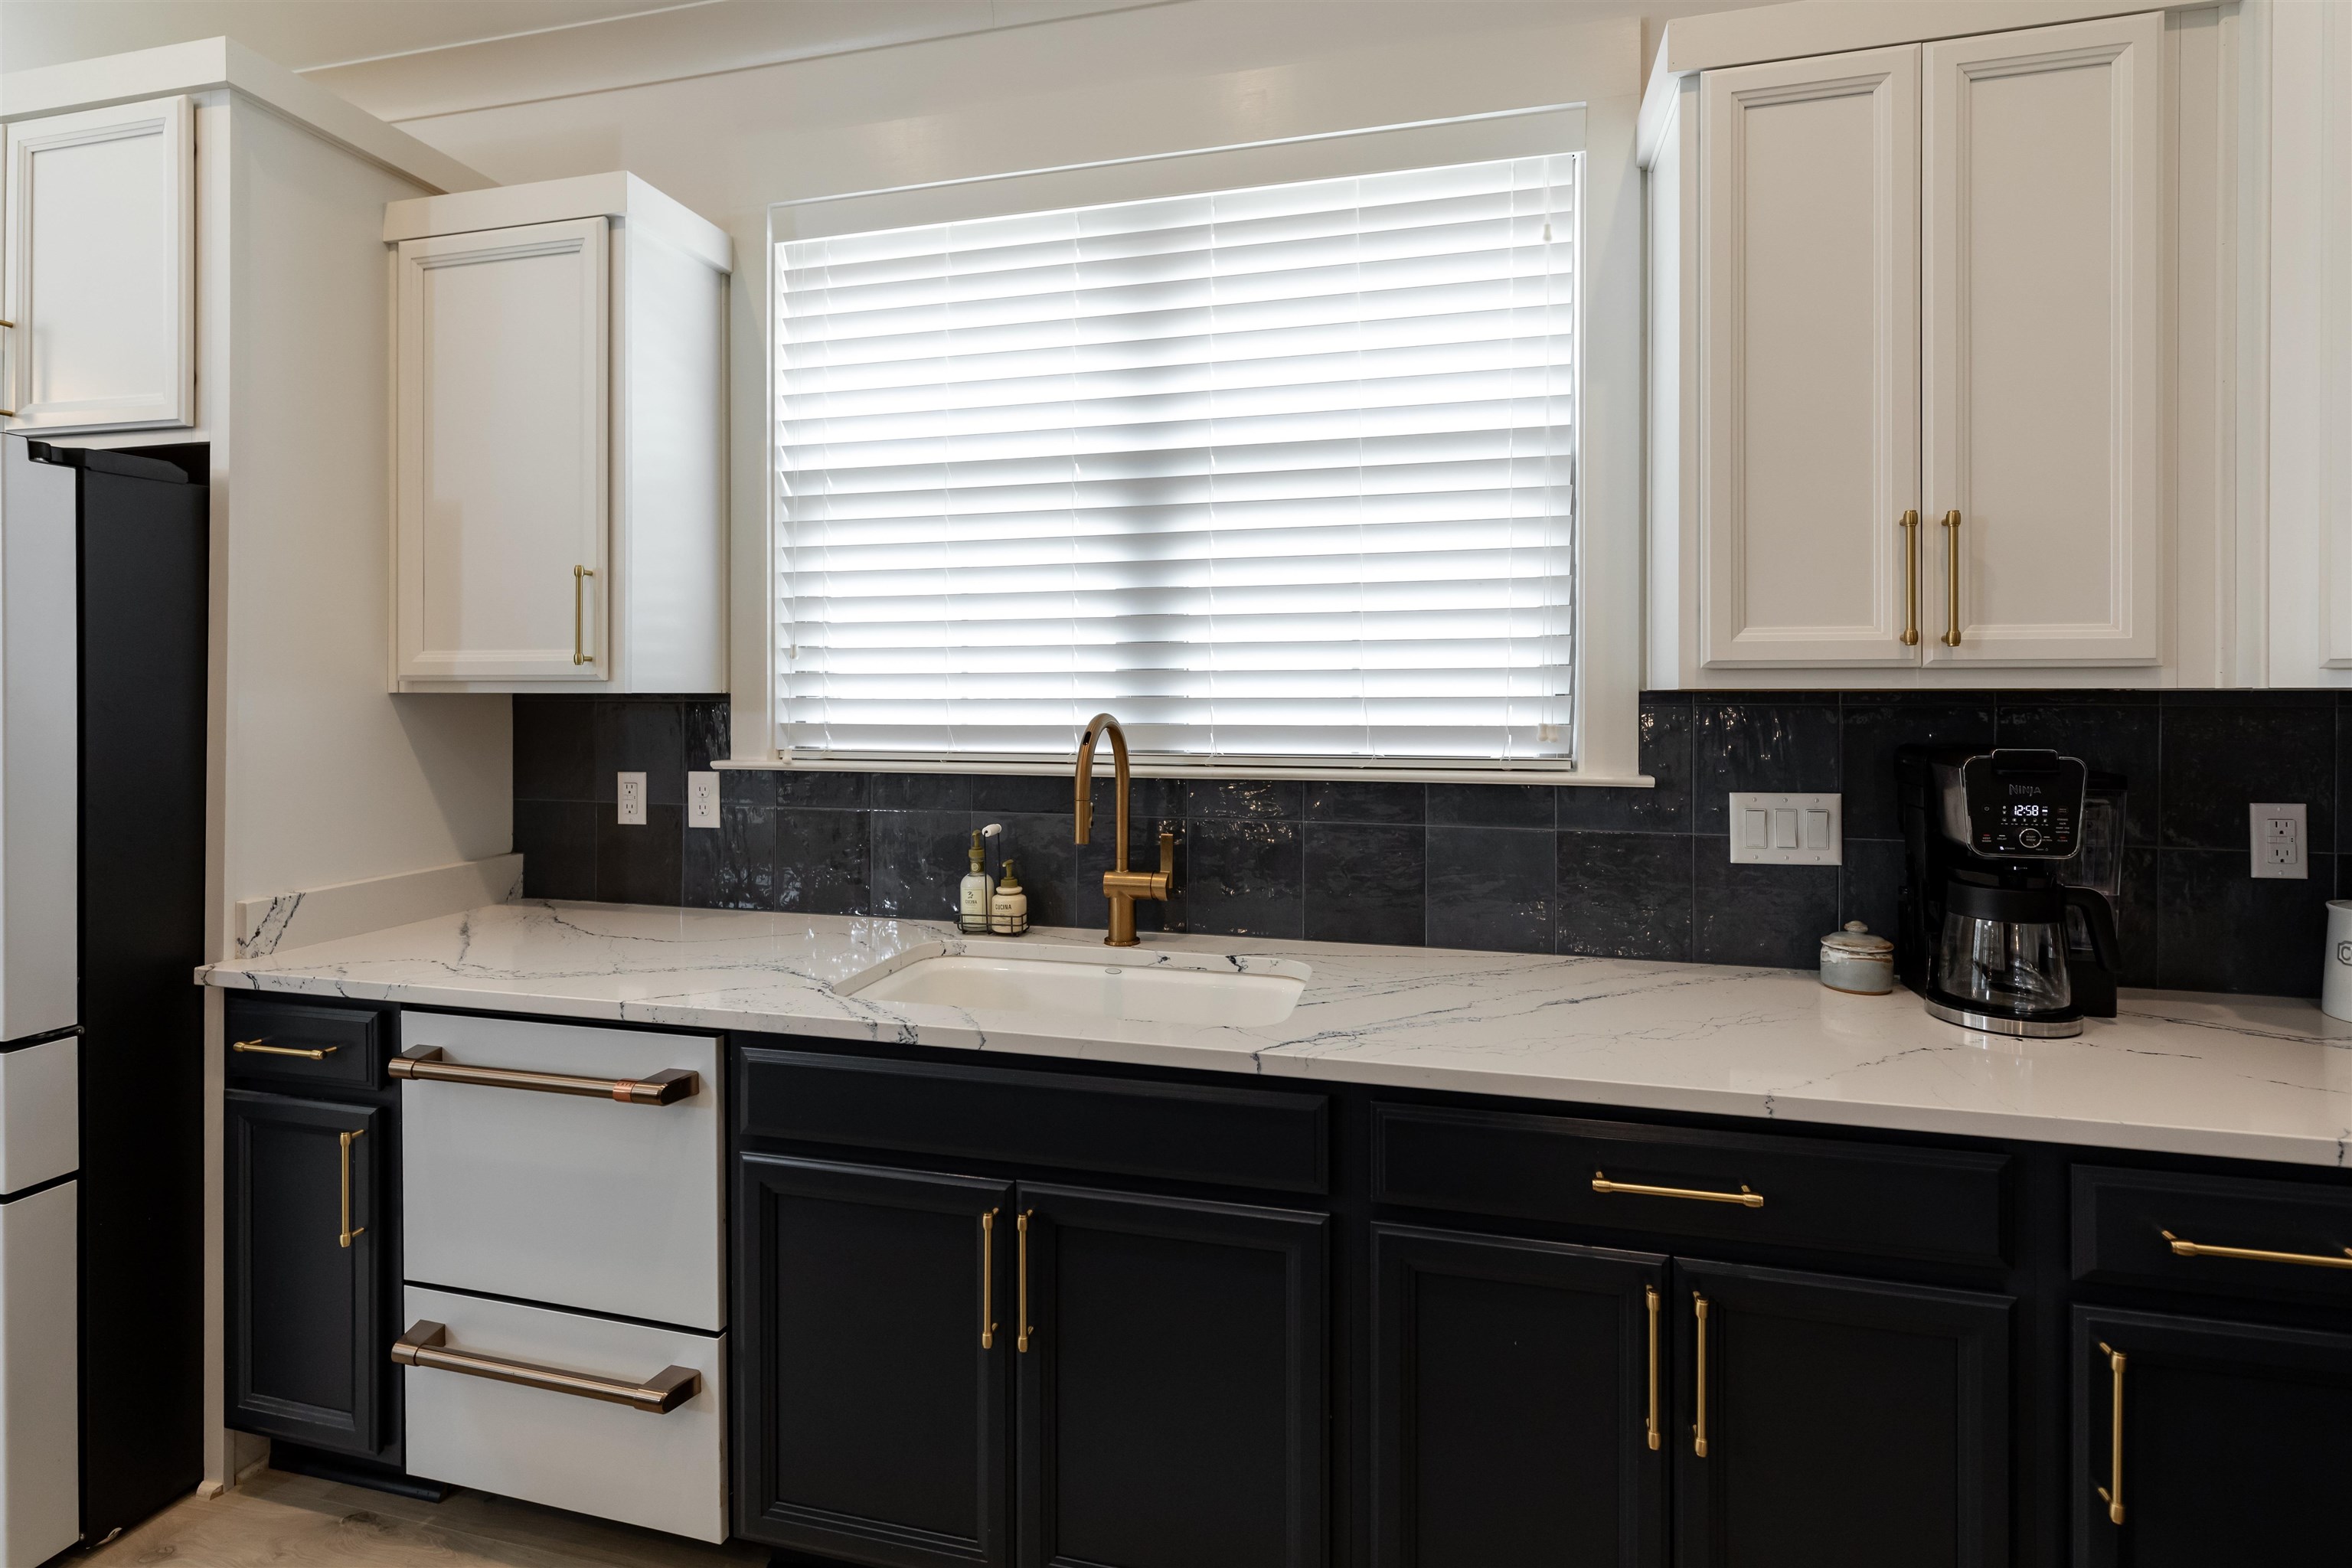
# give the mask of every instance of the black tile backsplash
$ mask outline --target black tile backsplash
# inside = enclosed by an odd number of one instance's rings
[[[1235,780],[1135,780],[1129,863],[1156,866],[1160,829],[1178,835],[1179,899],[1136,910],[1143,929],[1810,967],[1821,935],[1849,919],[1890,931],[1902,872],[1891,772],[1895,748],[1910,742],[2055,746],[2129,781],[2121,929],[2128,984],[2315,994],[2326,900],[2352,885],[2352,853],[2338,854],[2336,824],[2352,806],[2352,699],[2322,692],[1647,693],[1640,720],[1643,764],[1655,789]],[[1095,843],[1074,847],[1067,777],[726,770],[719,830],[684,828],[684,773],[726,753],[728,707],[720,699],[520,698],[515,699],[515,837],[530,897],[931,918],[950,916],[972,828],[1003,823],[990,862],[1015,858],[1037,924],[1100,925],[1106,915],[1098,879],[1114,856],[1108,760],[1097,774]],[[1734,790],[1841,791],[1845,816],[1844,865],[1833,868],[1731,866],[1724,795]],[[2309,880],[2254,880],[2248,873],[2248,803],[2304,801],[2312,835]],[[614,772],[646,772],[649,825],[614,824]]]

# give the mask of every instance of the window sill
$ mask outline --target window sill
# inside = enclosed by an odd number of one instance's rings
[[[1652,788],[1656,781],[1648,774],[1601,774],[1553,766],[1475,768],[1437,766],[1417,767],[1223,763],[1189,763],[1139,758],[1130,765],[1133,776],[1150,778],[1292,780],[1324,782],[1541,784],[1566,787]],[[1069,776],[1075,769],[1075,752],[1068,762],[1017,762],[984,760],[730,758],[713,762],[714,769],[730,771],[825,772],[992,775]],[[1097,774],[1108,771],[1110,758],[1097,755]]]

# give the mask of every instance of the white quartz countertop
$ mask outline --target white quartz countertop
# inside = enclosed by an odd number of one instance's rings
[[[2078,1039],[2027,1041],[1979,1035],[1930,1019],[1909,992],[1871,998],[1831,992],[1801,971],[1153,934],[1117,961],[1139,965],[1167,951],[1304,962],[1312,972],[1292,1016],[1273,1026],[1199,1026],[869,1001],[834,989],[877,965],[988,946],[944,922],[570,903],[511,903],[207,968],[201,978],[217,987],[670,1026],[735,1029],[1486,1094],[1572,1102],[2342,1166],[2352,1157],[2352,1029],[2301,999],[2126,992],[2118,1019],[2091,1021]],[[1038,930],[1009,948],[1099,943],[1099,932]]]

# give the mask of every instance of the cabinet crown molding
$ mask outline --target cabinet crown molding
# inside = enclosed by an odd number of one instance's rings
[[[615,172],[387,203],[383,237],[388,243],[491,229],[593,217],[619,218],[680,248],[720,272],[732,274],[732,245],[729,233],[631,173]]]

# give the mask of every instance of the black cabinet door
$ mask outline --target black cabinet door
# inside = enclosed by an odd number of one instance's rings
[[[884,1565],[1005,1564],[1011,1560],[1007,1514],[1008,1393],[1014,1239],[1010,1186],[986,1181],[753,1154],[740,1157],[735,1196],[736,1532],[769,1544]]]
[[[386,1228],[376,1223],[391,1112],[379,1109],[231,1089],[225,1095],[226,1262],[227,1278],[226,1360],[228,1425],[338,1452],[377,1458],[386,1450],[390,1369],[383,1313]]]
[[[1684,1568],[1790,1563],[1820,1568],[1990,1568],[2011,1562],[2009,1367],[2011,1301],[2005,1297],[1678,1259],[1672,1295],[1682,1386],[1671,1442],[1675,1457],[1676,1562]]]
[[[1496,1568],[1507,1564],[1553,1564],[1562,1568],[1656,1568],[1664,1562],[1664,1479],[1670,1388],[1665,1382],[1664,1258],[1659,1256],[1376,1225],[1374,1234],[1374,1562],[1378,1568]]]
[[[2074,1421],[2074,1563],[2084,1568],[2214,1568],[2218,1564],[2300,1564],[2342,1561],[2346,1553],[2345,1486],[2352,1471],[2352,1335],[2078,1307],[2074,1311],[2075,1378]],[[2119,1406],[2121,1455],[2116,1454]]]
[[[1013,1318],[1020,1383],[1020,1563],[1031,1568],[1321,1568],[1327,1509],[1326,1218],[1290,1211],[1022,1184]]]

